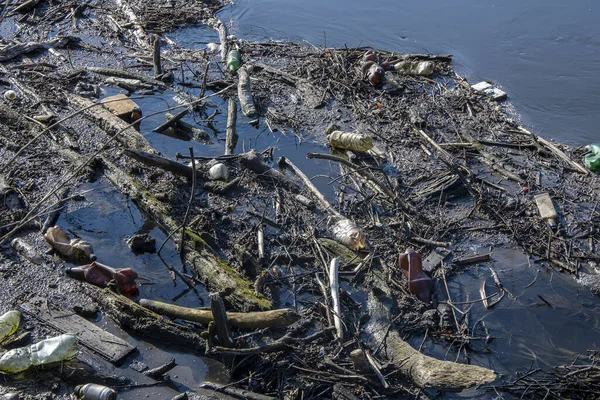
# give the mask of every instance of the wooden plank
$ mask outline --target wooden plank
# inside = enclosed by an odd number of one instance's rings
[[[87,320],[70,311],[62,310],[48,303],[46,299],[42,298],[37,298],[20,306],[19,309],[28,315],[50,326],[63,333],[73,333],[77,335],[80,344],[103,357],[112,363],[118,365],[130,354],[136,350],[135,346],[110,333],[103,330]]]

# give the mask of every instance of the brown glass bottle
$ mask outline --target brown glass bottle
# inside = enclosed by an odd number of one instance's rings
[[[429,303],[431,296],[431,292],[433,288],[433,282],[427,274],[422,269],[422,262],[421,255],[409,247],[406,252],[400,255],[399,260],[399,264],[408,276],[409,286],[410,291],[417,296],[420,300]]]
[[[137,296],[138,292],[135,280],[138,276],[136,272],[130,268],[126,268],[116,269],[95,261],[88,265],[69,268],[65,271],[67,275],[76,279],[87,282],[100,287],[107,287],[110,280],[116,280],[120,293],[129,297]]]

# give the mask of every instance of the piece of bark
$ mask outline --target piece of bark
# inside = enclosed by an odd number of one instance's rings
[[[339,280],[338,282],[339,259],[335,256],[331,261],[330,265],[329,276],[329,281],[331,294],[333,313],[334,324],[336,329],[337,337],[340,341],[344,341],[344,328],[342,320],[341,308],[341,304],[339,294]]]
[[[246,329],[261,329],[271,327],[281,327],[288,326],[299,320],[300,316],[294,311],[290,309],[278,309],[259,312],[248,312],[244,313],[232,312],[227,312],[229,324],[236,327]],[[208,325],[213,319],[211,310],[194,309],[147,299],[140,299],[139,304],[149,309],[162,315],[166,315],[173,318],[179,318]]]
[[[213,294],[210,298],[211,298],[211,308],[213,319],[215,326],[220,345],[226,347],[231,347],[233,343],[232,335],[230,328],[224,303],[221,297],[217,294]]]

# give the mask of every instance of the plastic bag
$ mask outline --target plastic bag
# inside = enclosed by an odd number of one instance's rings
[[[401,74],[414,75],[427,76],[432,74],[434,70],[434,63],[431,61],[402,61],[394,64],[394,69]]]
[[[18,328],[20,323],[21,313],[15,310],[11,310],[6,313],[0,317],[0,341],[15,332]]]
[[[17,373],[25,370],[33,366],[37,366],[70,359],[78,353],[77,338],[74,334],[64,334],[59,336],[44,340],[32,345],[8,351],[0,358],[0,371],[11,373]]]
[[[590,144],[588,147],[588,152],[585,156],[585,162],[586,166],[590,171],[600,173],[600,144]]]

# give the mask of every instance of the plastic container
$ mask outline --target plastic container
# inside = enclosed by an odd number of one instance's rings
[[[585,162],[586,166],[589,170],[593,172],[600,173],[600,144],[590,144],[588,147],[588,152],[585,156]]]
[[[18,97],[17,93],[13,90],[8,90],[4,92],[4,96],[3,94],[5,100],[11,102],[15,101],[19,98]]]
[[[71,277],[103,288],[108,286],[108,283],[114,279],[117,283],[120,293],[126,296],[131,297],[135,296],[139,294],[135,280],[138,276],[136,272],[130,268],[116,269],[98,262],[94,262],[85,266],[68,268],[65,273]]]
[[[366,248],[366,238],[358,226],[350,220],[346,218],[332,218],[330,221],[330,228],[334,239],[338,242],[353,250],[358,250]]]
[[[209,178],[212,180],[223,180],[227,181],[229,178],[229,172],[228,168],[225,164],[221,163],[218,163],[214,165],[209,169]]]
[[[408,276],[409,290],[419,298],[423,302],[429,303],[431,299],[431,294],[433,287],[433,282],[429,276],[422,270],[422,260],[421,255],[409,247],[406,252],[400,255],[399,260],[399,264]]]
[[[242,56],[240,51],[236,49],[232,49],[234,50],[230,50],[228,54],[226,63],[227,69],[232,74],[238,70],[241,65],[241,60]]]
[[[82,399],[95,400],[116,400],[117,396],[117,393],[114,389],[104,386],[98,384],[88,383],[89,384],[80,385],[75,388],[75,394],[78,398]]]
[[[1,341],[8,336],[14,333],[18,329],[20,322],[21,317],[21,313],[15,310],[11,310],[1,316],[0,317],[0,341]]]
[[[331,133],[328,137],[329,142],[333,147],[338,148],[351,150],[356,151],[366,151],[370,150],[373,146],[373,139],[368,135],[356,132],[345,132],[337,130]]]
[[[33,366],[37,366],[66,360],[71,358],[78,353],[77,338],[74,334],[64,334],[59,336],[47,339],[26,347],[19,348],[6,352],[0,359],[0,371],[11,373],[17,373],[25,370]]]

